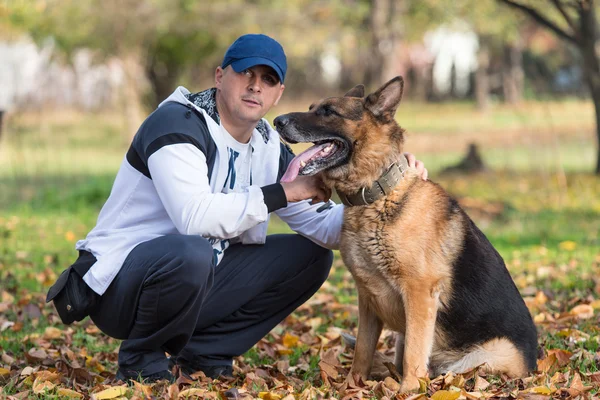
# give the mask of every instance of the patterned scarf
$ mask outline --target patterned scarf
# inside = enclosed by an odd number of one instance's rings
[[[191,93],[185,96],[187,99],[198,107],[206,111],[209,116],[218,124],[220,124],[220,117],[217,109],[216,98],[216,88],[212,88],[196,93]],[[269,140],[268,128],[267,124],[262,118],[258,123],[256,127],[266,144]]]

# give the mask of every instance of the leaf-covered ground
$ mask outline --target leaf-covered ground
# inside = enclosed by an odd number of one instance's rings
[[[68,327],[61,324],[51,305],[45,304],[45,293],[60,271],[75,259],[74,243],[93,227],[98,210],[107,195],[114,176],[113,166],[122,158],[122,148],[104,146],[112,128],[102,121],[85,127],[93,144],[78,142],[76,132],[84,128],[77,122],[47,127],[51,140],[33,132],[34,125],[23,124],[20,135],[22,153],[10,153],[14,160],[22,155],[25,170],[13,163],[14,173],[0,168],[0,398],[21,399],[97,398],[106,399],[261,398],[265,399],[366,398],[380,399],[431,398],[438,400],[505,398],[549,399],[596,398],[600,397],[600,181],[591,175],[546,169],[536,172],[494,172],[473,176],[441,176],[435,168],[439,154],[418,153],[431,169],[433,178],[455,195],[501,253],[537,324],[540,348],[537,372],[524,379],[512,380],[475,370],[460,376],[451,374],[422,380],[421,394],[398,394],[400,376],[364,381],[346,381],[354,352],[343,335],[356,333],[357,317],[356,288],[337,254],[330,278],[318,293],[249,351],[235,360],[233,380],[210,380],[199,374],[189,380],[181,376],[175,384],[162,383],[127,386],[114,382],[119,342],[104,335],[87,319]],[[375,372],[388,371],[384,363],[393,359],[394,337],[386,330],[380,339]],[[82,157],[93,161],[83,175],[50,163],[60,153],[65,165],[81,156],[81,146],[92,152]],[[536,153],[532,148],[529,153],[499,152],[511,165]],[[573,168],[581,170],[577,151],[560,155],[574,161]],[[271,232],[288,231],[279,221],[272,221]]]

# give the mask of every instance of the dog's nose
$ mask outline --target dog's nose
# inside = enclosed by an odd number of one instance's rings
[[[283,115],[278,117],[274,120],[275,127],[279,130],[284,128],[289,122],[289,118]]]

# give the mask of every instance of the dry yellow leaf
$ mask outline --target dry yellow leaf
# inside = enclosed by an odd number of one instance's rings
[[[49,381],[39,381],[36,379],[33,384],[32,387],[34,393],[36,394],[40,394],[53,389],[56,385],[56,384]]]
[[[576,306],[569,312],[574,315],[575,315],[580,319],[588,319],[593,317],[594,313],[594,308],[590,305],[585,304],[581,304]]]
[[[391,377],[386,377],[383,383],[386,387],[395,392],[398,392],[400,389],[400,384],[395,380]]]
[[[140,394],[145,397],[151,397],[152,395],[152,391],[151,387],[143,384],[136,381],[133,381],[134,387],[136,393],[134,394]]]
[[[544,322],[546,320],[546,316],[545,313],[541,313],[536,315],[535,315],[534,319],[533,317],[535,323],[539,323],[537,324]]]
[[[84,398],[83,394],[81,394],[77,392],[70,389],[64,388],[58,388],[57,390],[57,394],[62,397],[75,398]]]
[[[115,399],[124,395],[127,393],[127,387],[123,386],[114,386],[97,393],[91,395],[91,400],[102,400]]]
[[[479,376],[476,376],[474,388],[475,391],[485,390],[486,389],[490,386],[490,382]]]
[[[600,309],[600,298],[599,300],[595,300],[590,303],[590,305],[593,309],[597,310],[595,309]]]
[[[70,242],[71,242],[75,241],[76,238],[74,233],[71,231],[67,231],[65,234],[65,239]]]
[[[5,368],[0,368],[0,378],[7,376],[11,375],[10,374],[10,370],[9,370]]]
[[[548,298],[543,291],[539,291],[536,293],[535,300],[535,305],[540,306],[541,306],[547,303],[548,299]]]
[[[530,392],[536,393],[538,394],[549,395],[553,393],[553,392],[554,391],[546,386],[538,386],[530,389]]]
[[[203,398],[203,397],[206,393],[206,389],[196,388],[190,388],[179,392],[179,398],[183,398],[196,397]]]
[[[440,390],[436,392],[431,396],[431,400],[455,400],[457,399],[461,396],[461,392],[457,391]]]
[[[60,376],[58,373],[49,371],[47,370],[43,370],[36,373],[35,372],[35,376],[36,380],[41,381],[49,381],[54,383],[58,383]]]
[[[63,332],[59,329],[55,327],[47,327],[44,332],[42,338],[46,340],[60,339],[62,336]]]
[[[282,396],[271,392],[259,392],[259,398],[265,400],[281,400]]]
[[[289,333],[285,333],[285,334],[282,341],[284,346],[288,348],[295,347],[298,345],[299,337],[295,335]]]

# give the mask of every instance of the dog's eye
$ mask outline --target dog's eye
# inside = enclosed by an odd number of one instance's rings
[[[339,115],[339,114],[328,106],[323,106],[317,110],[316,114],[320,116],[326,116]]]

